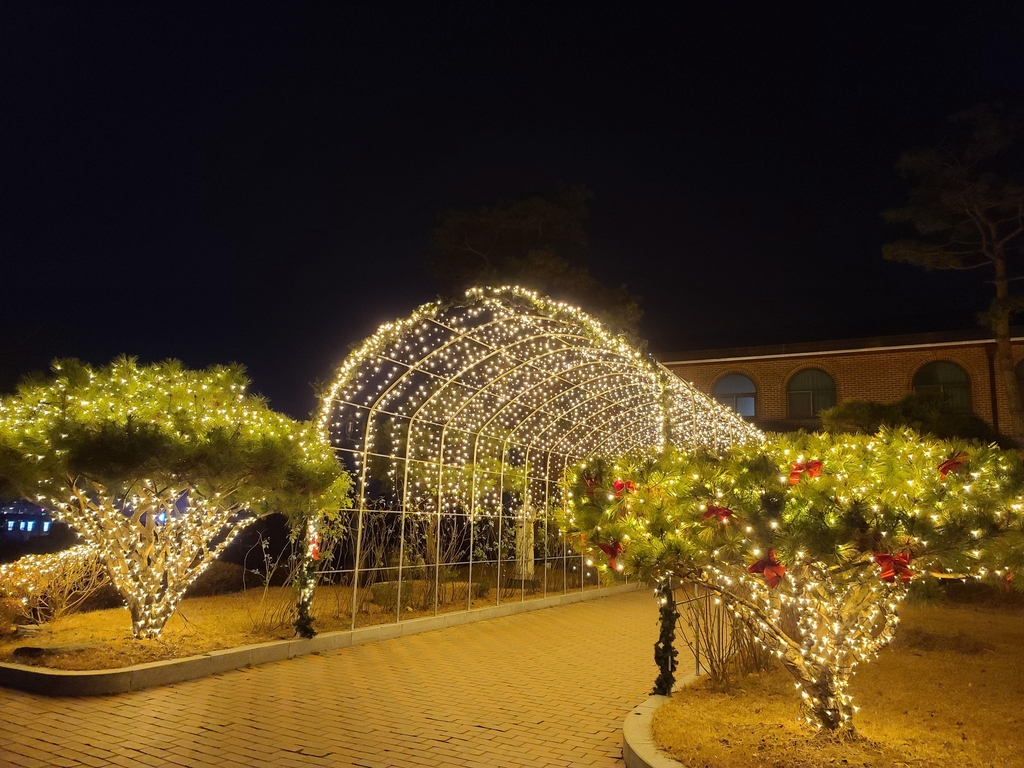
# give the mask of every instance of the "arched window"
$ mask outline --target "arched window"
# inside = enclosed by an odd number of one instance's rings
[[[714,386],[713,391],[714,398],[732,409],[741,416],[752,418],[755,414],[755,408],[756,388],[752,380],[743,374],[729,374],[720,379]]]
[[[913,377],[912,387],[915,393],[939,395],[951,409],[960,412],[968,412],[972,410],[969,375],[960,365],[947,361],[935,361],[922,366]]]
[[[836,402],[836,388],[834,380],[825,372],[819,369],[806,369],[797,373],[791,378],[787,387],[787,395],[788,417],[792,419],[809,419],[817,417],[822,410],[833,407]]]

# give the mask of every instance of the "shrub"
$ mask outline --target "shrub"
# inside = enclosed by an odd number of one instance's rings
[[[924,434],[929,434],[941,439],[967,439],[999,443],[1004,447],[1014,447],[985,421],[973,413],[963,413],[952,410],[939,396],[911,393],[894,403],[884,403],[862,400],[848,400],[821,413],[823,429],[829,432],[847,432],[859,434],[874,434],[883,428],[907,427]]]
[[[371,601],[386,611],[395,611],[398,601],[398,581],[377,582],[371,586]],[[413,600],[414,586],[412,580],[402,579],[401,599],[402,603],[401,610],[405,611],[409,608]]]
[[[282,628],[295,619],[297,607],[289,597],[289,590],[275,588],[279,586],[290,586],[299,563],[293,543],[289,542],[275,555],[271,552],[269,540],[260,533],[257,541],[246,554],[242,577],[245,585],[247,575],[256,577],[257,584],[255,589],[245,588],[260,595],[258,601],[247,601],[246,606],[253,632],[263,634]],[[249,567],[250,556],[254,554],[263,561],[254,568]]]
[[[0,637],[17,632],[17,622],[22,619],[20,604],[18,601],[4,597],[0,597]]]
[[[679,625],[683,626],[682,638],[693,654],[701,671],[709,675],[710,684],[713,690],[722,691],[731,687],[733,677],[768,671],[773,665],[774,655],[755,639],[727,608],[723,601],[697,584],[683,582],[675,591]]]
[[[244,591],[245,569],[240,565],[217,560],[211,563],[189,588],[186,593],[186,597],[202,597]]]
[[[491,581],[488,577],[484,576],[473,582],[472,588],[473,592],[473,597],[476,599],[482,599],[487,598],[493,586]]]
[[[77,609],[106,583],[107,577],[97,550],[89,545],[80,545],[59,553],[25,556],[12,563],[0,567],[0,596],[21,620],[36,623],[52,621]]]

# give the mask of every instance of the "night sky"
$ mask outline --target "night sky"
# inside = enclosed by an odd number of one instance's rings
[[[558,181],[591,187],[592,270],[611,285],[623,283],[644,299],[643,335],[660,351],[972,328],[987,297],[985,286],[956,274],[932,274],[881,260],[882,210],[901,199],[894,165],[902,149],[932,143],[943,116],[981,101],[1024,93],[1024,4],[917,4],[873,13],[849,7],[785,12],[739,4],[707,10],[552,4],[513,10],[510,4],[378,4],[358,10],[282,4],[39,4],[0,9],[0,391],[57,356],[76,356],[98,364],[126,352],[148,362],[173,356],[192,366],[241,361],[274,407],[302,417],[315,405],[310,382],[328,378],[351,344],[437,295],[423,265],[428,231],[441,210],[548,192]]]

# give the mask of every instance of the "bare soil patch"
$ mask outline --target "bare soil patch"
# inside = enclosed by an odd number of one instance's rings
[[[699,683],[675,694],[654,716],[652,730],[658,745],[691,768],[816,768],[820,766],[946,768],[1005,768],[1024,765],[1024,613],[1017,611],[927,606],[902,609],[903,622],[894,645],[882,651],[878,659],[862,667],[852,683],[858,736],[847,742],[811,734],[797,722],[798,700],[792,679],[782,670],[743,679],[729,694],[716,693]]]

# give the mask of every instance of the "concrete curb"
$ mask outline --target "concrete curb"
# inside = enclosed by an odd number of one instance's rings
[[[32,693],[53,696],[84,696],[116,694],[195,679],[236,669],[398,637],[443,629],[447,627],[636,591],[641,585],[634,583],[604,589],[584,591],[429,617],[405,620],[399,623],[319,634],[313,638],[274,641],[215,651],[201,655],[104,670],[68,671],[11,663],[0,663],[0,686]]]
[[[677,761],[658,748],[651,735],[651,722],[654,712],[663,704],[668,701],[668,697],[659,695],[650,695],[648,699],[633,709],[623,722],[623,759],[627,768],[687,768],[684,764]],[[676,682],[675,691],[697,680],[695,674],[691,674]]]

